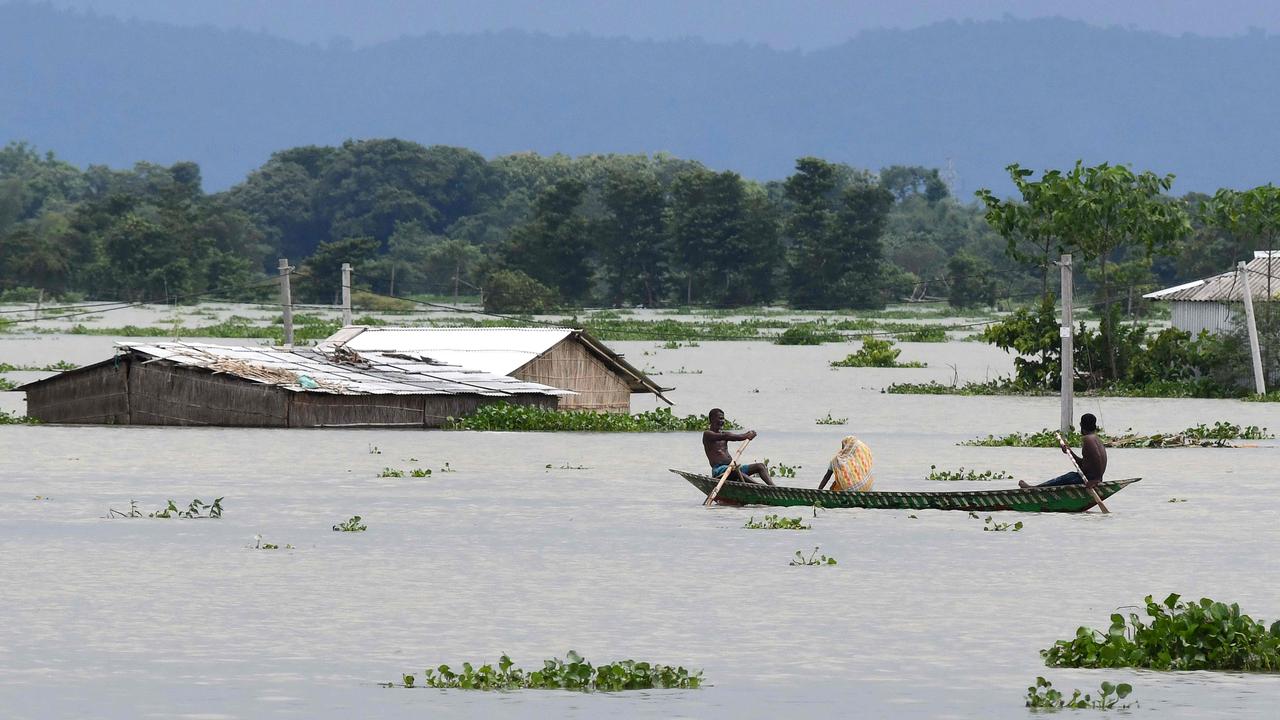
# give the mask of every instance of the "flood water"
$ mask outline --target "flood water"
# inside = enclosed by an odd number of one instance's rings
[[[703,468],[698,434],[577,434],[106,427],[1,426],[0,442],[0,716],[15,718],[274,718],[569,717],[574,718],[1025,717],[1024,692],[1041,674],[1063,689],[1095,691],[1102,680],[1133,684],[1134,714],[1174,718],[1271,717],[1280,698],[1280,675],[1061,670],[1044,667],[1037,651],[1087,625],[1105,628],[1111,611],[1172,592],[1236,602],[1255,617],[1280,620],[1276,440],[1241,449],[1112,450],[1108,476],[1145,478],[1108,501],[1112,516],[1001,514],[1025,522],[1022,532],[983,532],[983,522],[955,512],[791,509],[814,524],[810,531],[752,531],[741,525],[763,508],[702,508],[698,492],[666,468]],[[634,363],[660,372],[680,415],[722,406],[729,417],[760,432],[746,456],[803,466],[794,484],[814,485],[843,434],[857,433],[876,454],[877,489],[985,489],[994,483],[929,483],[929,466],[1002,470],[1036,481],[1070,469],[1057,450],[960,447],[955,443],[979,435],[1054,427],[1057,399],[885,395],[879,390],[894,380],[982,379],[1008,373],[1013,365],[1001,351],[976,343],[902,344],[902,359],[928,361],[926,370],[828,369],[857,344],[792,347],[726,341],[665,351],[652,342],[611,342]],[[504,651],[526,668],[573,648],[595,662],[630,658],[702,668],[709,686],[699,690],[591,694],[537,691],[506,693],[388,689],[376,685],[442,663],[495,660]],[[1218,420],[1280,428],[1275,405],[1223,401],[1085,399],[1076,408],[1097,414],[1106,430],[1162,431]],[[116,337],[0,334],[0,361],[27,364],[105,360]],[[135,498],[143,510],[223,496],[223,520],[103,519]],[[817,547],[840,562],[835,567],[788,567],[794,551]],[[358,513],[369,526],[365,533],[332,533],[330,526]],[[377,478],[386,468],[435,470],[429,478]],[[21,393],[1,393],[0,409],[22,411]],[[258,536],[294,550],[248,550]],[[636,397],[633,410],[653,408],[654,399]],[[848,425],[814,424],[829,413]]]

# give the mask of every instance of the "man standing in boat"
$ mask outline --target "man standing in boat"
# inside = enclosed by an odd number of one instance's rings
[[[727,443],[731,441],[736,442],[754,439],[758,434],[753,430],[741,434],[723,431],[724,421],[724,413],[720,408],[714,408],[708,413],[709,429],[705,431],[702,439],[706,456],[712,468],[712,475],[719,480],[734,461],[728,450]],[[735,467],[728,480],[743,482],[757,482],[748,476],[757,475],[764,484],[773,485],[767,466],[762,462]]]
[[[1039,487],[1085,484],[1091,488],[1102,482],[1107,465],[1107,455],[1104,447],[1097,435],[1096,417],[1092,414],[1088,413],[1081,416],[1080,424],[1082,436],[1082,450],[1080,455],[1076,455],[1066,444],[1061,445],[1062,452],[1072,454],[1084,476],[1080,472],[1072,471],[1040,484]],[[1023,488],[1034,487],[1025,481],[1019,481],[1019,486]]]

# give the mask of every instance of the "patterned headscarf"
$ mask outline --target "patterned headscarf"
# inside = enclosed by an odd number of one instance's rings
[[[832,459],[829,466],[832,472],[832,482],[831,489],[838,492],[858,492],[870,490],[875,481],[871,471],[873,459],[869,447],[855,436],[850,435],[843,439],[841,449]]]

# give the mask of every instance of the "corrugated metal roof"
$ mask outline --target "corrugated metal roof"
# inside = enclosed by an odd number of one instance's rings
[[[273,384],[291,391],[339,394],[475,394],[487,396],[507,396],[519,394],[569,395],[573,392],[480,370],[439,362],[410,353],[351,352],[349,348],[330,353],[310,348],[287,349],[263,346],[239,347],[180,342],[161,343],[115,343],[118,348],[150,356],[149,362],[161,360],[233,375],[252,381]]]
[[[586,348],[626,381],[633,392],[652,392],[669,404],[663,393],[673,388],[663,388],[616,353],[584,331],[565,328],[408,328],[351,326],[343,328],[316,346],[327,353],[342,346],[360,353],[375,352],[415,353],[439,361],[506,375],[513,373],[570,336],[576,337]]]
[[[1143,298],[1167,301],[1223,302],[1241,302],[1243,298],[1243,280],[1234,269],[1225,273],[1145,294]],[[1255,257],[1245,266],[1248,272],[1251,294],[1255,300],[1266,300],[1280,297],[1280,251],[1269,258],[1267,252],[1255,252]],[[1268,296],[1268,272],[1271,278],[1271,297]]]
[[[413,353],[428,356],[431,360],[504,375],[510,374],[547,351],[575,331],[563,328],[427,328],[345,327],[316,346],[324,351],[341,345],[362,354],[369,352]]]

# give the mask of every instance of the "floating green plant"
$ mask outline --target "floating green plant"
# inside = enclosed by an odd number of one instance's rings
[[[1138,434],[1127,428],[1123,434],[1111,436],[1099,432],[1099,437],[1107,447],[1124,448],[1220,447],[1236,447],[1228,441],[1239,439],[1253,440],[1274,438],[1265,427],[1245,426],[1219,421],[1210,427],[1202,423],[1178,432],[1146,434]],[[962,442],[961,445],[997,447],[1058,447],[1058,441],[1054,430],[1044,429],[1038,432],[1026,433],[1016,432],[1001,436],[990,435],[986,437]],[[1072,446],[1079,446],[1081,437],[1077,432],[1071,431],[1066,439]]]
[[[868,367],[891,368],[922,368],[928,366],[924,363],[915,361],[903,362],[897,361],[902,349],[895,348],[893,341],[868,336],[863,339],[862,347],[855,353],[847,355],[844,359],[830,362],[830,367]]]
[[[281,549],[281,546],[278,544],[263,542],[261,534],[255,535],[255,545],[250,549],[273,550]],[[287,550],[291,550],[295,548],[291,544],[287,544],[282,547]]]
[[[931,471],[925,479],[932,481],[978,481],[1009,480],[1014,479],[1012,475],[1003,471],[978,471],[961,467],[957,470],[938,470],[936,465],[930,465]]]
[[[819,425],[845,425],[848,421],[848,417],[837,418],[832,416],[832,415],[829,411],[825,417],[816,419],[815,423]]]
[[[516,667],[510,657],[503,654],[496,665],[485,664],[477,667],[465,661],[457,672],[447,665],[424,670],[421,682],[415,675],[403,674],[400,683],[384,683],[383,687],[420,687],[490,691],[522,689],[553,689],[610,692],[659,688],[668,689],[693,689],[701,686],[702,671],[689,671],[685,667],[626,660],[595,666],[570,649],[564,659],[554,658],[545,660],[541,669],[530,672]]]
[[[769,472],[772,477],[789,478],[795,478],[798,470],[803,467],[800,465],[792,466],[782,463],[775,465],[771,464],[767,457],[764,462],[768,468]]]
[[[1023,523],[1019,521],[1013,523],[1001,522],[995,521],[991,515],[985,518],[983,529],[985,531],[1006,532],[1015,532],[1020,531],[1023,527]],[[974,519],[980,519],[977,513],[970,511],[968,516]]]
[[[1092,709],[1107,710],[1129,708],[1130,704],[1118,705],[1119,702],[1129,696],[1133,687],[1127,683],[1114,684],[1105,681],[1100,684],[1099,698],[1095,699],[1075,688],[1071,697],[1067,698],[1059,691],[1053,688],[1052,683],[1043,677],[1037,677],[1035,685],[1029,686],[1026,698],[1026,706],[1035,709]]]
[[[432,469],[426,469],[416,468],[409,471],[409,475],[412,477],[430,477],[432,474]]]
[[[815,546],[812,552],[807,556],[804,555],[803,551],[797,550],[789,564],[792,566],[804,566],[837,565],[836,559],[819,553],[819,547]]]
[[[762,521],[756,521],[753,515],[743,527],[749,529],[771,529],[804,530],[811,529],[811,526],[804,524],[802,518],[782,517],[778,515],[766,515]]]
[[[405,471],[388,467],[384,467],[384,469],[379,473],[377,477],[386,478],[396,477],[396,478],[405,476]]]
[[[567,431],[634,432],[701,431],[707,429],[707,419],[701,415],[676,416],[667,408],[633,414],[570,410],[566,411],[498,402],[481,406],[473,414],[460,418],[451,418],[445,427],[458,430],[513,431]],[[725,429],[737,429],[737,425],[726,420]]]
[[[339,524],[333,525],[332,530],[342,532],[362,532],[367,530],[367,525],[363,524],[361,516],[355,515],[348,520]]]
[[[1126,616],[1113,612],[1110,625],[1106,632],[1079,626],[1073,639],[1058,641],[1040,653],[1048,666],[1082,668],[1139,667],[1165,671],[1206,670],[1274,672],[1280,670],[1280,621],[1267,625],[1242,613],[1237,604],[1227,604],[1204,598],[1196,602],[1182,602],[1179,594],[1171,594],[1160,604],[1148,596],[1144,598],[1147,621],[1134,612]]]
[[[173,499],[169,499],[166,506],[159,510],[144,514],[139,508],[136,500],[131,500],[129,511],[125,512],[109,508],[107,517],[138,518],[145,517],[152,518],[221,519],[223,510],[221,502],[224,498],[218,497],[211,503],[204,503],[198,498],[193,499],[184,510],[178,507]]]

